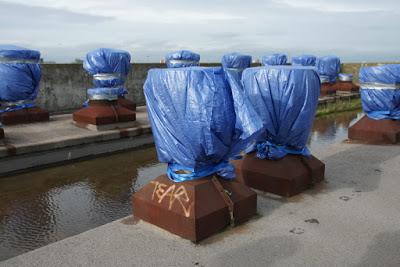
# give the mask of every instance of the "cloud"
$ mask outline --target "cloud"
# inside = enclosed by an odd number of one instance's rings
[[[377,6],[369,4],[367,0],[358,4],[350,1],[340,2],[342,1],[322,0],[273,0],[276,4],[285,6],[293,8],[298,8],[312,10],[321,12],[336,13],[358,13],[375,12],[379,12],[388,11],[388,9],[383,7],[383,5]]]
[[[190,8],[165,8],[166,3],[155,5],[149,5],[147,1],[128,1],[124,0],[102,1],[87,0],[83,1],[79,0],[61,0],[57,1],[47,0],[15,0],[13,2],[29,6],[48,7],[59,9],[67,10],[75,13],[87,15],[98,15],[106,17],[110,17],[121,20],[132,22],[163,23],[173,24],[178,23],[183,23],[200,24],[215,21],[221,21],[242,20],[246,18],[244,15],[232,14],[223,10],[198,10]]]

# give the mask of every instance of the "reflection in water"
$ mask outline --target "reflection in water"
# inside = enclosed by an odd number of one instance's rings
[[[155,177],[165,172],[165,165],[157,162],[155,148],[151,147],[69,164],[12,176],[0,179],[0,261],[50,243],[82,232],[131,214],[131,196],[133,192]],[[360,115],[356,112],[348,112],[326,117],[317,118],[314,124],[313,132],[309,141],[309,147],[314,151],[321,149],[332,143],[339,142],[347,138],[347,128],[350,122]]]
[[[320,151],[325,148],[331,144],[340,142],[347,139],[348,130],[347,130],[350,124],[359,119],[362,115],[362,113],[358,111],[353,111],[351,112],[344,112],[325,116],[316,118],[314,122],[312,132],[308,142],[308,146],[312,152]]]

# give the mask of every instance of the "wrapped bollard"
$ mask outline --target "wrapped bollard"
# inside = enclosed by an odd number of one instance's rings
[[[192,241],[198,241],[217,232],[228,224],[246,220],[256,213],[256,195],[248,188],[234,181],[235,171],[229,160],[248,147],[249,143],[256,139],[262,130],[262,123],[244,95],[241,87],[236,84],[231,86],[222,67],[187,67],[183,68],[153,69],[149,71],[144,87],[149,116],[159,161],[168,164],[167,174],[158,177],[133,195],[133,206],[134,216],[163,228]],[[169,197],[163,199],[162,192],[170,192]]]
[[[223,67],[226,72],[227,76],[231,78],[236,80],[236,82],[240,82],[241,77],[243,70],[250,67],[252,62],[252,58],[250,55],[246,55],[238,53],[234,53],[224,54],[221,60],[221,63]]]
[[[326,56],[317,58],[315,66],[320,77],[321,83],[321,91],[320,95],[322,96],[331,95],[335,95],[337,90],[338,85],[336,81],[340,71],[340,59],[335,56]]]
[[[400,64],[385,65],[369,67],[361,67],[359,75],[361,98],[363,110],[366,115],[349,128],[349,139],[354,140],[377,144],[395,144],[400,143]]]
[[[328,83],[332,83],[336,82],[336,80],[340,71],[340,61],[339,57],[333,56],[324,56],[326,57],[321,57],[317,58],[315,66],[317,69],[318,74],[320,75],[321,81],[324,81]]]
[[[93,84],[97,87],[88,89],[87,93],[89,100],[83,104],[84,108],[74,113],[73,118],[77,126],[83,126],[87,128],[94,128],[98,130],[101,128],[110,129],[130,126],[136,118],[135,110],[137,105],[124,97],[128,93],[124,85],[125,81],[130,69],[130,54],[126,51],[108,48],[99,48],[88,53],[84,60],[83,67],[89,74],[93,76]],[[103,127],[99,125],[109,125]]]
[[[312,55],[301,55],[299,56],[293,56],[292,59],[292,65],[309,66],[315,66],[316,62],[316,57]]]
[[[242,78],[243,89],[250,102],[263,122],[263,134],[254,146],[251,153],[247,154],[243,159],[235,162],[240,174],[240,178],[245,184],[258,189],[284,196],[290,196],[298,193],[307,188],[312,184],[323,179],[324,173],[324,164],[312,156],[306,145],[310,134],[318,102],[320,86],[320,80],[314,68],[301,66],[265,66],[267,67],[250,68],[244,71]]]
[[[276,54],[268,55],[262,57],[262,64],[263,66],[274,65],[286,65],[287,63],[287,57],[285,54],[281,54],[277,53]]]
[[[174,52],[168,53],[165,57],[166,64],[168,68],[178,68],[185,67],[198,66],[199,64],[200,59],[200,55],[191,51],[187,50],[180,50]]]
[[[49,112],[36,106],[34,101],[38,94],[41,77],[40,52],[12,45],[0,45],[0,105],[1,121],[5,124],[11,124],[44,121],[49,120]]]

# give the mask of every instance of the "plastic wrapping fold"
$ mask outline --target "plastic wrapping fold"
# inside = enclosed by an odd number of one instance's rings
[[[316,57],[312,55],[302,55],[298,56],[293,56],[291,60],[292,64],[292,65],[309,66],[315,66],[316,62]]]
[[[361,97],[363,109],[369,118],[377,120],[384,119],[389,119],[400,120],[400,64],[389,64],[391,65],[386,65],[370,67],[361,67],[359,74],[359,78],[361,89]]]
[[[320,88],[320,80],[318,75],[313,67],[308,67],[298,66],[294,67],[288,66],[265,66],[267,67],[250,68],[245,70],[242,77],[243,89],[249,100],[263,122],[263,134],[254,148],[257,152],[258,157],[264,159],[278,159],[283,157],[287,154],[293,154],[310,155],[306,146],[313,122],[317,107]]]
[[[165,57],[166,64],[168,68],[178,68],[185,67],[198,66],[199,64],[200,59],[200,55],[191,51],[187,50],[179,50],[181,51],[177,51],[169,53],[168,53]]]
[[[34,100],[38,93],[41,76],[41,66],[36,63],[24,63],[27,62],[37,62],[40,58],[40,53],[37,51],[27,49],[14,46],[0,46],[0,55],[2,59],[0,62],[0,102],[12,102],[23,103],[17,101],[26,100]],[[13,110],[25,108],[28,106],[21,104],[13,105]]]
[[[285,65],[287,62],[287,57],[285,54],[281,54],[277,53],[275,54],[263,56],[261,62],[262,60],[262,65],[266,66],[271,65]]]
[[[86,71],[91,75],[93,75],[93,82],[95,86],[100,87],[114,87],[118,86],[123,85],[128,74],[130,69],[130,62],[131,58],[130,53],[126,51],[108,48],[99,48],[88,53],[84,60],[83,66]]]
[[[319,75],[328,77],[330,83],[334,83],[335,82],[340,71],[340,61],[339,57],[333,56],[324,56],[326,57],[321,57],[317,58],[315,66]]]
[[[158,155],[160,161],[169,164],[168,175],[173,181],[182,181],[198,179],[215,173],[227,179],[234,178],[234,168],[228,163],[229,159],[237,155],[259,136],[262,129],[262,123],[243,93],[241,86],[236,78],[236,72],[225,70],[219,67],[210,68],[202,67],[191,67],[187,68],[155,69],[149,70],[144,89],[150,121]]]

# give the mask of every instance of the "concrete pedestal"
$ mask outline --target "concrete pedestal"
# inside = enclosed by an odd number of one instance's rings
[[[323,83],[322,85],[321,83],[320,96],[336,95],[336,90],[335,83]]]
[[[247,187],[235,181],[226,181],[219,178],[207,177],[199,180],[176,183],[170,180],[166,175],[162,175],[153,180],[133,195],[132,201],[134,217],[148,222],[186,239],[197,242],[210,236],[220,231],[232,223],[237,224],[241,223],[249,219],[256,214],[257,204],[257,197],[256,193]]]
[[[73,113],[73,120],[77,123],[83,124],[100,125],[107,125],[111,124],[131,122],[136,120],[136,113],[118,104],[117,100],[113,101],[99,100],[89,100],[89,106],[81,109]]]
[[[49,112],[46,110],[36,107],[32,108],[29,108],[13,111],[2,113],[0,117],[1,121],[4,125],[11,125],[29,123],[47,121],[49,120]]]
[[[235,166],[237,175],[237,181],[253,188],[285,197],[289,197],[298,194],[324,179],[325,165],[319,160],[313,156],[309,158],[297,155],[288,155],[281,159],[275,161],[273,160],[259,159],[255,156],[255,152],[250,154],[246,155],[240,160],[236,160],[232,162]]]
[[[351,82],[345,82],[339,81],[334,84],[333,83],[333,88],[338,92],[358,92],[359,90],[359,86]]]
[[[372,144],[393,144],[400,143],[400,120],[390,120],[386,119],[382,120],[375,120],[370,118],[365,115],[365,116],[348,129],[348,135],[349,139],[361,141]]]
[[[119,105],[132,111],[136,111],[136,104],[134,102],[123,97],[119,97],[118,99],[118,103]]]

